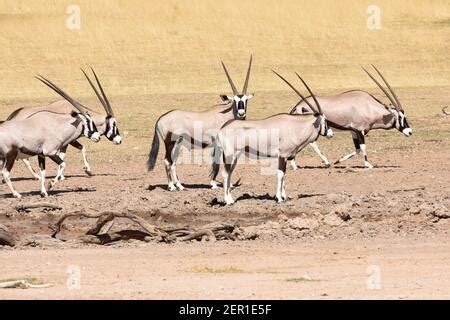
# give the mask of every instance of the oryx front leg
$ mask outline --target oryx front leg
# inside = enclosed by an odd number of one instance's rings
[[[318,146],[316,141],[313,142],[309,144],[313,149],[319,156],[326,167],[328,167],[330,166],[330,162],[328,160],[322,153]]]
[[[46,168],[45,167],[45,157],[40,155],[38,156],[38,160],[40,171],[40,181],[41,189],[40,193],[41,197],[48,197],[48,194],[45,187]]]
[[[58,154],[59,158],[64,161],[66,155],[67,147],[68,146],[66,146],[62,148]],[[65,178],[64,174],[65,168],[60,168],[62,169],[62,173],[59,179],[60,181],[65,180]]]
[[[54,179],[50,182],[47,188],[47,190],[50,190],[56,183],[60,178],[60,177],[63,173],[66,166],[66,163],[57,155],[53,155],[55,156],[49,156],[58,166],[58,170],[57,174]]]
[[[230,205],[234,203],[234,199],[232,198],[231,191],[231,176],[237,162],[237,159],[233,157],[229,157],[228,159],[224,159],[224,164],[222,172],[223,180],[224,196],[224,200],[226,204],[226,205]]]
[[[21,196],[14,188],[11,181],[10,177],[10,173],[18,154],[17,150],[9,153],[4,161],[2,171],[3,177],[14,197],[19,198],[21,198]]]
[[[291,161],[290,163],[292,168],[294,171],[298,169],[298,167],[295,160],[295,156]]]
[[[22,159],[22,161],[28,170],[29,170],[33,177],[39,180],[40,179],[40,175],[35,172],[31,165],[30,161],[27,159]]]
[[[278,203],[282,202],[286,200],[286,193],[284,185],[284,183],[287,162],[286,158],[280,157],[279,157],[278,161],[277,182],[276,198]]]

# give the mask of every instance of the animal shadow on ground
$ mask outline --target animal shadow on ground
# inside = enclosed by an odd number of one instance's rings
[[[324,196],[327,194],[322,194],[318,193],[316,194],[300,194],[298,195],[298,199],[306,198],[317,197]]]
[[[187,189],[211,189],[211,185],[207,184],[183,184],[183,186]],[[158,188],[158,189],[162,189],[167,191],[167,184],[158,184],[154,185],[149,185],[147,189],[150,191],[152,191]],[[237,188],[237,187],[241,186],[241,179],[237,179],[239,180],[235,183],[234,183],[231,189]],[[223,183],[218,182],[220,183],[217,183],[218,187],[223,187]]]
[[[61,194],[72,193],[74,193],[95,192],[97,190],[94,188],[71,188],[73,189],[56,190],[58,189],[48,191],[49,196],[57,196]],[[21,192],[22,197],[24,198],[28,197],[37,196],[40,198],[40,191],[32,191],[28,192]],[[14,198],[12,194],[11,193],[7,193],[7,194],[0,195],[0,199],[10,199]]]
[[[275,197],[270,195],[267,193],[263,195],[250,195],[249,193],[245,193],[234,200],[237,202],[243,200],[248,200],[252,199],[257,200],[269,200],[276,201]],[[218,198],[214,198],[207,204],[212,207],[215,206],[224,206],[227,204],[223,201],[219,201]]]

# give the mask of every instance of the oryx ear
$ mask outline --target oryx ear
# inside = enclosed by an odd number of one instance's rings
[[[224,94],[223,94],[221,95],[220,96],[221,100],[225,102],[230,102],[234,99],[233,98],[228,96]]]
[[[249,100],[253,98],[254,97],[254,93],[247,96],[248,101]]]
[[[386,124],[391,122],[395,117],[396,116],[394,112],[390,112],[389,114],[383,116],[383,123]]]
[[[77,128],[82,121],[78,116],[78,114],[76,114],[76,118],[74,120],[71,124],[73,126],[76,128]]]

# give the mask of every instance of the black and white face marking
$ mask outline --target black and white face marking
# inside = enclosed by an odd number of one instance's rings
[[[395,127],[406,136],[408,137],[412,135],[412,130],[409,125],[407,121],[406,117],[403,110],[398,111],[394,109],[391,109],[391,111],[395,113],[396,117],[396,120]]]
[[[83,135],[86,137],[90,138],[92,141],[97,142],[100,140],[100,135],[97,130],[96,126],[89,114],[85,114],[87,115],[79,115],[82,119],[83,123]]]
[[[121,144],[121,138],[117,125],[116,119],[113,117],[108,117],[106,120],[106,130],[105,134],[107,138],[115,144],[117,145]]]
[[[222,100],[227,100],[231,102],[234,102],[235,114],[238,119],[245,119],[246,115],[247,105],[248,99],[249,101],[252,97],[253,99],[253,94],[249,95],[244,95],[238,94],[240,95],[230,96],[221,96]]]

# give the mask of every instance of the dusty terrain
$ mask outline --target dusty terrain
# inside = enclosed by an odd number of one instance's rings
[[[66,29],[66,1],[50,1],[51,5],[21,1],[0,0],[0,61],[0,120],[19,107],[47,104],[56,96],[32,77],[37,73],[44,74],[86,105],[101,110],[78,67],[95,67],[115,110],[123,140],[122,146],[114,146],[105,139],[96,145],[84,140],[95,176],[86,177],[79,153],[69,149],[67,179],[57,184],[47,200],[39,197],[39,183],[31,178],[19,161],[12,171],[14,187],[25,196],[20,200],[12,199],[6,185],[0,185],[0,222],[18,239],[16,248],[0,247],[0,280],[26,278],[55,285],[46,289],[0,289],[0,299],[80,298],[87,299],[242,298],[246,299],[359,298],[450,298],[449,262],[450,190],[450,116],[444,117],[440,109],[450,103],[449,52],[450,9],[447,1],[377,1],[381,11],[382,29],[370,30],[367,26],[367,4],[359,1],[229,1],[218,4],[213,0],[181,1],[78,1],[81,11],[81,30]],[[409,139],[396,130],[371,132],[366,140],[369,159],[375,168],[367,171],[360,156],[337,167],[325,168],[308,147],[298,156],[299,171],[287,170],[287,203],[275,204],[275,176],[261,175],[261,165],[247,163],[237,166],[233,180],[241,183],[232,191],[237,203],[229,207],[222,206],[222,189],[209,190],[209,157],[200,164],[179,164],[178,173],[187,190],[180,192],[167,192],[161,152],[154,172],[146,173],[145,162],[157,117],[170,109],[200,110],[219,102],[218,94],[230,91],[218,61],[224,60],[240,88],[250,52],[254,58],[249,90],[256,93],[248,108],[248,119],[289,111],[298,100],[270,71],[273,67],[292,79],[294,70],[302,74],[318,96],[357,88],[366,90],[387,101],[360,68],[375,62],[396,89],[414,133]],[[130,240],[99,246],[77,240],[96,221],[76,218],[66,221],[58,240],[50,239],[51,226],[64,213],[84,210],[132,212],[161,227],[191,226],[196,228],[213,222],[238,221],[243,229],[255,236],[255,240],[177,243],[171,244]],[[349,133],[338,132],[332,140],[319,139],[321,150],[332,161],[354,148]],[[34,209],[22,212],[20,206],[44,202],[61,206],[59,210]],[[112,229],[139,229],[122,219]],[[73,288],[73,270],[79,270],[79,289]],[[48,176],[55,174],[55,166],[49,163]],[[248,19],[231,19],[246,11]]]

